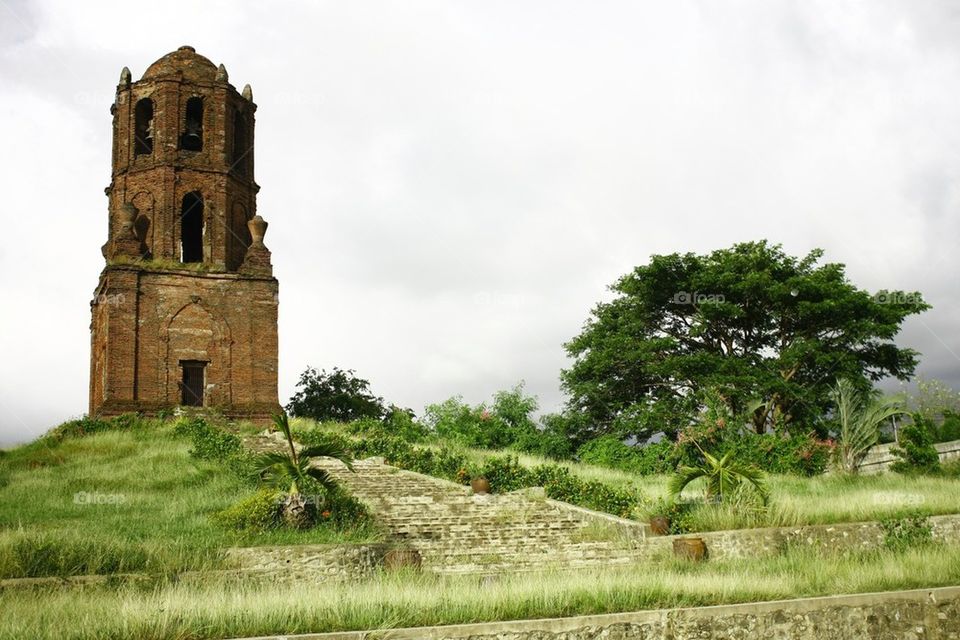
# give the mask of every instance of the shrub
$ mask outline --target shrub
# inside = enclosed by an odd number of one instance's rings
[[[223,463],[238,476],[253,481],[254,467],[254,456],[243,447],[241,439],[235,434],[226,432],[210,424],[201,417],[183,418],[174,425],[174,435],[189,438],[192,446],[190,454],[199,459]]]
[[[540,417],[540,427],[533,433],[521,436],[514,445],[515,450],[557,460],[564,460],[572,458],[574,451],[574,441],[570,429],[570,421],[558,414],[547,414]]]
[[[640,456],[638,452],[638,448],[627,445],[614,435],[604,435],[587,442],[577,449],[577,458],[582,462],[626,471],[641,472]]]
[[[587,442],[577,450],[577,457],[581,462],[603,466],[642,475],[671,473],[681,464],[692,466],[702,463],[703,457],[693,443],[701,436],[705,442],[714,442],[717,452],[721,455],[731,450],[737,459],[769,473],[814,476],[824,472],[831,458],[832,443],[815,439],[812,434],[787,436],[772,434],[759,435],[747,432],[736,435],[732,433],[721,434],[716,430],[700,430],[690,429],[683,432],[677,444],[666,440],[651,444],[629,446],[613,436],[603,436]]]
[[[812,435],[793,435],[788,437],[772,434],[747,434],[722,447],[723,450],[733,450],[736,457],[769,473],[809,476],[819,475],[825,471],[831,459],[833,447],[832,442],[819,440]]]
[[[932,528],[927,517],[922,515],[914,515],[909,517],[880,520],[880,525],[884,533],[884,546],[889,549],[897,551],[904,551],[914,547],[926,545],[932,542]]]
[[[943,421],[936,429],[934,436],[936,442],[948,442],[956,440],[960,440],[960,415],[952,411],[948,410],[943,412]]]
[[[264,488],[213,515],[214,521],[226,528],[240,530],[266,531],[278,527],[280,520],[280,494],[274,489]]]
[[[664,516],[670,519],[670,528],[669,533],[674,535],[688,533],[695,530],[692,519],[695,509],[703,505],[690,501],[669,500],[661,497],[643,506],[641,510],[641,517],[647,521],[654,516]]]
[[[940,470],[939,455],[933,444],[933,439],[929,430],[923,420],[916,420],[912,423],[904,426],[900,432],[900,446],[892,448],[892,453],[900,459],[891,465],[891,470],[900,473],[934,473]]]
[[[373,522],[370,513],[362,503],[351,495],[338,488],[325,494],[322,501],[318,506],[318,526],[331,526],[338,530],[343,530],[358,527]]]
[[[142,426],[142,417],[134,413],[128,413],[108,419],[94,418],[87,416],[67,421],[56,427],[44,436],[50,441],[58,443],[67,438],[75,438],[111,430],[128,430]]]
[[[547,497],[594,510],[613,514],[622,517],[632,517],[635,508],[642,499],[642,494],[634,490],[615,488],[598,481],[586,481],[573,474],[568,468],[553,464],[539,465],[530,469],[520,464],[516,456],[505,455],[488,457],[482,468],[482,474],[489,480],[492,492],[501,493],[536,486],[543,487]]]
[[[427,439],[429,435],[429,431],[424,425],[417,421],[414,412],[408,409],[403,409],[392,405],[387,412],[383,420],[379,424],[379,428],[383,429],[409,442],[421,442]]]
[[[472,408],[458,395],[441,403],[428,406],[425,413],[425,421],[437,435],[465,446],[489,449],[499,449],[518,447],[527,452],[535,452],[545,445],[538,441],[544,433],[537,427],[530,415],[539,407],[536,398],[524,395],[522,382],[511,389],[497,392],[490,407],[482,403]],[[555,440],[548,445],[552,449],[558,446],[559,442]]]

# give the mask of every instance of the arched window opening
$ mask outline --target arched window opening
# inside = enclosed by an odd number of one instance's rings
[[[246,165],[246,156],[248,152],[248,142],[246,122],[243,112],[239,109],[234,112],[233,133],[233,147],[231,157],[231,168],[242,174],[246,173],[245,169]]]
[[[203,99],[199,97],[192,97],[187,100],[183,134],[181,137],[181,149],[189,151],[201,151],[203,144]]]
[[[195,191],[185,195],[182,202],[181,219],[181,263],[187,263],[203,262],[203,201],[201,195]]]
[[[134,129],[135,143],[135,155],[152,155],[154,138],[153,125],[153,101],[148,98],[143,98],[136,103],[135,110],[135,125]]]

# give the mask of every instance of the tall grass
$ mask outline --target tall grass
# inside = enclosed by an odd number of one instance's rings
[[[664,607],[704,605],[950,585],[960,580],[960,548],[931,545],[903,553],[886,551],[857,555],[822,556],[799,548],[774,558],[695,564],[677,561],[660,564],[567,573],[504,576],[492,582],[471,577],[449,578],[412,574],[383,575],[359,584],[315,584],[291,585],[225,582],[162,584],[149,589],[128,584],[116,589],[95,587],[79,590],[42,592],[14,590],[0,591],[0,638],[151,639],[214,638],[361,629],[374,629],[617,612]]]
[[[174,437],[170,426],[156,420],[135,429],[103,432],[60,440],[45,438],[0,456],[0,519],[0,578],[123,572],[169,573],[220,566],[223,546],[237,545],[319,543],[369,540],[377,535],[368,529],[340,534],[323,527],[302,532],[280,530],[258,533],[228,531],[216,525],[209,516],[253,492],[253,487],[218,463],[202,461],[190,456],[188,441]]]
[[[741,509],[737,506],[704,505],[691,514],[690,523],[696,531],[870,521],[916,514],[933,515],[960,513],[960,477],[911,475],[883,473],[870,475],[823,475],[810,478],[788,475],[769,475],[768,482],[770,493],[770,508],[763,512]],[[641,491],[652,503],[658,498],[667,498],[668,475],[641,476],[604,467],[573,462],[560,462],[573,473],[585,479],[598,481],[617,487],[632,487]],[[536,456],[518,455],[520,463],[530,467],[550,461]],[[637,518],[645,519],[651,503],[638,508]],[[472,450],[468,453],[478,459],[496,452]],[[692,495],[703,488],[703,483],[692,483],[687,492]]]

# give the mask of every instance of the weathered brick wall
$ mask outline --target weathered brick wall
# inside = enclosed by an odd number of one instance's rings
[[[180,360],[208,360],[205,405],[221,409],[227,416],[268,418],[279,410],[277,383],[277,308],[278,285],[276,279],[247,277],[237,274],[192,274],[181,272],[153,272],[131,267],[113,267],[106,269],[94,309],[94,370],[102,369],[106,375],[95,375],[92,391],[92,412],[108,416],[132,410],[153,411],[178,405],[180,400]]]

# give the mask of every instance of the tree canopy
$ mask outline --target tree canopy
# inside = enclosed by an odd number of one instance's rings
[[[882,290],[873,295],[848,281],[843,264],[819,263],[824,251],[817,248],[801,259],[787,255],[780,246],[760,241],[739,244],[704,255],[689,253],[652,256],[649,263],[620,278],[611,288],[617,297],[594,308],[581,333],[564,346],[574,362],[562,375],[563,386],[569,395],[568,412],[591,430],[587,437],[601,433],[644,439],[661,430],[671,435],[690,422],[706,390],[715,390],[735,415],[748,414],[754,430],[810,428],[829,410],[831,385],[840,377],[862,381],[864,386],[888,376],[909,379],[917,364],[917,353],[893,342],[905,318],[930,308],[919,293]]]
[[[291,399],[286,408],[293,416],[309,417],[319,421],[332,421],[347,422],[366,417],[381,418],[386,414],[383,399],[372,394],[367,380],[357,377],[353,370],[342,370],[335,366],[330,374],[323,370],[319,372],[314,368],[308,367],[301,375],[297,385],[297,391]]]

